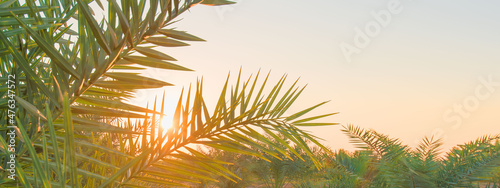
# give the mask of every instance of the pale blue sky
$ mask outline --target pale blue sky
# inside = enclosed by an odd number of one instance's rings
[[[187,31],[208,41],[181,48],[164,48],[165,52],[177,58],[179,63],[197,71],[190,73],[149,70],[144,73],[173,83],[177,86],[164,88],[174,104],[180,89],[203,75],[206,83],[206,100],[215,101],[223,81],[229,71],[236,73],[241,66],[246,76],[260,69],[266,72],[270,70],[276,78],[288,72],[290,80],[301,77],[300,84],[309,84],[301,99],[293,109],[298,110],[328,100],[333,100],[317,113],[341,112],[340,114],[327,120],[344,124],[350,123],[366,128],[371,128],[394,137],[400,138],[407,144],[414,146],[414,141],[434,132],[446,137],[446,148],[488,134],[500,133],[498,112],[500,108],[500,86],[492,86],[494,91],[487,90],[478,78],[487,79],[490,74],[493,80],[500,82],[500,19],[500,1],[417,1],[399,0],[401,13],[391,15],[391,21],[375,36],[370,38],[370,44],[352,56],[352,62],[346,61],[340,47],[342,43],[354,45],[355,27],[364,30],[365,26],[376,21],[370,12],[386,11],[391,1],[315,1],[277,0],[273,1],[255,0],[239,0],[237,4],[226,7],[197,6],[184,14],[183,20],[173,25],[179,29]],[[327,140],[325,143],[335,149],[342,148],[353,149],[347,137],[341,133],[340,126],[309,129],[319,136]],[[478,101],[477,108],[468,111],[468,118],[455,112],[446,114],[456,104],[461,104],[466,100],[476,97],[475,91],[479,87],[481,92],[489,95]],[[163,93],[162,89],[139,93],[134,102],[143,106],[153,95]],[[459,119],[462,123],[452,128],[456,122],[446,121],[444,117]]]

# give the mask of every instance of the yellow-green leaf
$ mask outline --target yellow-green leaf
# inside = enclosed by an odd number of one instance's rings
[[[135,90],[136,89],[146,89],[159,88],[164,87],[160,85],[142,84],[132,84],[120,81],[99,81],[94,84],[95,86],[104,87],[102,88],[117,89],[131,91]]]
[[[114,79],[126,82],[130,84],[136,83],[137,84],[153,85],[164,86],[172,86],[173,84],[159,80],[151,78],[140,76],[136,74],[131,73],[115,72],[105,73],[105,75]]]
[[[147,43],[148,42],[162,46],[169,47],[176,47],[185,46],[189,46],[189,44],[179,41],[171,39],[170,39],[163,37],[151,37],[146,39]]]
[[[93,114],[103,116],[121,117],[140,118],[144,118],[148,116],[133,113],[129,112],[114,110],[105,108],[95,107],[76,106],[72,106],[71,108],[71,112],[77,114]]]
[[[35,116],[35,117],[39,117],[44,120],[46,121],[47,119],[37,108],[27,101],[17,96],[14,96],[14,97],[18,103],[19,104],[31,114]]]
[[[91,30],[95,37],[95,38],[103,50],[109,55],[111,54],[111,49],[108,44],[109,42],[105,39],[103,30],[100,28],[97,22],[94,18],[91,13],[90,8],[87,4],[80,0],[77,0],[79,6],[81,11],[90,27]]]
[[[159,51],[144,47],[135,47],[135,50],[144,55],[150,57],[158,59],[173,61],[177,61],[176,59],[170,56]]]
[[[200,3],[202,4],[210,6],[215,6],[224,5],[235,4],[235,2],[224,0],[204,0]]]
[[[124,59],[130,62],[136,63],[141,65],[151,67],[158,68],[175,70],[188,71],[192,71],[192,70],[179,65],[153,58],[144,57],[136,56],[125,56]]]
[[[171,29],[161,29],[163,30],[159,30],[158,32],[165,35],[165,36],[173,38],[180,40],[191,41],[205,41],[205,40],[195,36],[183,31],[179,31]]]
[[[116,65],[131,65],[135,64],[135,63],[122,59],[118,60],[115,64]]]
[[[147,69],[142,67],[138,67],[123,65],[115,65],[111,68],[114,69],[119,69],[134,70],[140,70]]]
[[[80,103],[87,104],[95,105],[98,106],[115,108],[125,110],[127,110],[139,112],[152,113],[158,114],[160,113],[146,108],[145,108],[129,104],[116,100],[109,100],[97,98],[93,98],[84,96],[80,96],[76,101]]]

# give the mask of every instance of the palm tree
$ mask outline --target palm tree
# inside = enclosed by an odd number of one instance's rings
[[[265,149],[271,150],[279,154],[274,157],[270,156],[264,151],[262,152],[268,160],[256,158],[251,166],[247,167],[265,187],[276,188],[286,187],[292,185],[295,187],[312,187],[313,179],[315,179],[315,175],[319,172],[319,170],[309,156],[307,152],[311,152],[320,163],[322,163],[320,156],[322,148],[311,146],[306,151],[300,146],[292,145],[285,135],[280,135],[276,138],[266,135],[273,144],[266,145]],[[283,140],[287,144],[280,144],[278,139]],[[254,150],[262,150],[259,148],[254,148]],[[286,155],[280,154],[280,152],[286,153]]]
[[[1,186],[48,187],[98,187],[121,186],[129,187],[158,186],[187,186],[198,182],[195,178],[213,181],[212,175],[217,174],[235,182],[239,177],[225,168],[224,163],[195,150],[197,144],[267,159],[262,153],[251,151],[250,147],[264,147],[246,136],[271,144],[262,134],[276,135],[281,134],[296,145],[303,148],[314,163],[319,168],[320,164],[313,156],[305,142],[309,141],[322,147],[314,136],[301,130],[298,126],[330,125],[334,123],[317,123],[312,121],[332,114],[301,119],[305,114],[325,103],[319,104],[299,112],[293,113],[287,111],[303,90],[294,84],[286,90],[284,77],[268,92],[265,88],[268,76],[260,87],[257,83],[259,75],[245,81],[239,76],[231,89],[226,81],[214,110],[209,111],[203,96],[203,81],[199,81],[194,88],[188,87],[186,96],[182,93],[176,109],[172,128],[165,130],[158,124],[164,114],[163,106],[151,109],[125,103],[124,99],[131,98],[137,89],[157,88],[173,85],[164,81],[139,75],[136,70],[148,67],[179,71],[192,71],[190,69],[171,62],[177,59],[154,49],[158,46],[171,47],[187,46],[186,41],[204,41],[196,36],[171,28],[176,17],[198,4],[213,5],[232,4],[224,0],[203,0],[121,1],[109,0],[106,5],[102,1],[68,0],[17,1],[8,0],[0,2],[0,72],[3,81],[9,84],[0,88],[0,114],[5,118],[1,119],[0,160],[5,166],[15,156],[15,182],[10,178],[12,174],[6,168],[2,172]],[[94,3],[107,13],[100,22],[93,17],[94,10],[89,4]],[[12,145],[6,132],[13,130],[17,133]],[[273,156],[283,152],[264,149],[260,151]]]
[[[202,184],[197,187],[204,188],[210,187],[227,188],[236,188],[240,187],[242,188],[251,186],[255,183],[255,179],[251,171],[252,167],[255,163],[255,157],[238,153],[233,152],[229,152],[225,150],[220,150],[213,148],[204,149],[200,148],[199,150],[211,158],[229,163],[225,167],[233,174],[235,174],[242,179],[236,179],[236,182],[228,179],[223,176],[219,175],[212,177],[218,181],[216,182],[204,180],[201,180]],[[226,173],[224,174],[227,176],[230,174]]]
[[[364,151],[357,151],[353,153],[340,149],[339,151],[326,153],[324,155],[325,162],[326,164],[323,171],[319,174],[324,181],[320,183],[326,187],[367,187],[370,183],[375,169],[371,167],[371,158],[369,153]]]
[[[370,165],[361,165],[366,170],[346,171],[362,180],[368,180],[370,186],[379,187],[473,187],[498,186],[498,176],[500,169],[500,135],[492,136],[485,136],[465,144],[457,146],[443,156],[445,157],[440,157],[440,147],[442,144],[442,139],[424,138],[416,149],[403,145],[399,139],[392,139],[387,136],[372,130],[366,130],[355,126],[349,125],[342,130],[350,136],[353,142],[364,151],[369,153],[370,159]],[[336,163],[345,169],[351,169],[352,163],[345,164],[337,159]],[[349,160],[355,159],[355,156],[351,156]],[[352,161],[355,165],[360,161]]]

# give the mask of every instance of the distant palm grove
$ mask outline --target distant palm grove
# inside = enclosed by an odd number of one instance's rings
[[[314,157],[322,163],[322,168],[318,170],[302,149],[297,147],[287,150],[285,146],[278,148],[267,148],[274,150],[286,150],[291,158],[281,154],[278,158],[269,156],[269,161],[254,157],[211,149],[205,152],[210,157],[233,164],[226,165],[231,171],[241,177],[241,180],[231,181],[219,176],[214,176],[220,182],[203,182],[199,187],[301,187],[305,188],[310,187],[500,187],[500,172],[499,168],[500,136],[486,136],[470,142],[457,146],[445,153],[439,150],[442,143],[440,139],[424,138],[416,148],[411,148],[403,144],[398,140],[371,130],[367,130],[354,126],[346,126],[343,130],[361,150],[354,152],[349,152],[341,149],[334,151],[330,149],[324,150],[313,146],[311,150],[315,153]],[[300,156],[294,156],[295,151]]]
[[[302,129],[302,127],[339,125],[338,123],[322,122],[323,118],[335,115],[335,112],[314,116],[310,112],[320,108],[326,101],[298,111],[292,111],[290,107],[299,100],[304,87],[298,85],[296,80],[288,81],[286,74],[277,81],[272,81],[267,73],[258,72],[247,78],[233,72],[221,86],[219,98],[203,98],[203,80],[198,80],[192,85],[183,89],[176,101],[174,114],[165,114],[165,95],[152,98],[150,104],[133,105],[126,102],[137,90],[161,88],[165,86],[175,87],[175,80],[164,81],[139,74],[146,69],[163,69],[167,71],[193,71],[165,52],[172,47],[180,47],[205,40],[174,27],[179,15],[196,5],[220,6],[234,3],[226,0],[38,0],[1,0],[0,5],[0,69],[2,84],[0,88],[0,138],[0,187],[266,187],[500,187],[500,135],[482,137],[443,153],[439,150],[443,140],[425,137],[417,148],[411,148],[384,134],[350,125],[344,126],[343,130],[358,148],[356,152],[328,148],[322,145],[317,137]],[[165,115],[174,117],[170,128],[161,126]],[[105,12],[103,19],[96,19],[95,13]]]

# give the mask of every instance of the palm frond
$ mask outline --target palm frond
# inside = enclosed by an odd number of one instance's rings
[[[295,113],[290,116],[277,116],[273,114],[284,112],[285,115],[288,109],[282,106],[290,106],[289,102],[273,105],[269,102],[273,99],[279,99],[290,98],[289,94],[280,94],[280,88],[285,81],[284,77],[275,85],[270,93],[266,95],[262,92],[258,94],[259,98],[254,98],[253,94],[246,94],[250,89],[250,80],[238,84],[230,90],[226,89],[229,78],[223,88],[219,101],[213,111],[209,111],[203,96],[203,82],[199,81],[193,90],[189,87],[186,99],[181,96],[176,110],[172,127],[165,131],[161,130],[156,121],[148,121],[141,125],[143,132],[142,139],[138,138],[127,144],[134,144],[133,148],[149,148],[155,151],[134,162],[138,165],[130,165],[123,168],[118,172],[128,171],[127,174],[120,174],[111,177],[121,177],[121,184],[130,184],[141,185],[146,182],[160,184],[161,180],[169,180],[167,184],[176,183],[195,183],[185,179],[191,176],[213,181],[210,175],[217,174],[235,182],[239,179],[237,175],[226,169],[225,162],[214,159],[195,149],[199,145],[236,153],[253,156],[268,161],[269,157],[282,159],[277,155],[291,156],[283,150],[266,149],[282,146],[281,142],[272,141],[258,132],[264,132],[282,135],[282,139],[286,139],[304,151],[305,155],[296,154],[298,160],[303,160],[306,155],[320,168],[320,164],[314,156],[307,143],[311,141],[318,143],[311,135],[297,128],[293,121],[289,121],[290,117],[298,117],[304,115],[304,112]],[[172,166],[177,169],[187,168],[194,170],[175,174],[148,176],[142,174],[160,174],[165,166]],[[244,109],[241,105],[252,104],[252,101],[258,101]],[[255,79],[251,88],[258,87]],[[259,89],[264,91],[265,83]],[[302,122],[308,123],[309,121],[302,120]],[[142,130],[132,130],[138,132]],[[287,143],[286,147],[290,147]]]
[[[478,139],[459,146],[452,149],[445,157],[446,160],[443,161],[443,165],[439,172],[440,185],[449,187],[460,186],[470,186],[472,182],[482,181],[485,182],[490,181],[497,171],[500,164],[500,148],[499,143],[500,135],[496,135],[494,136],[484,136]]]

